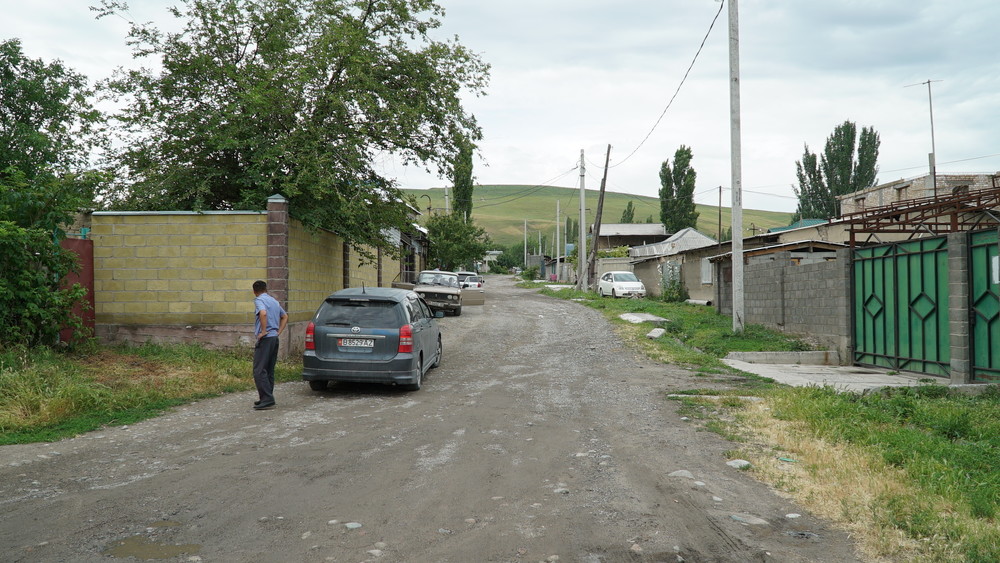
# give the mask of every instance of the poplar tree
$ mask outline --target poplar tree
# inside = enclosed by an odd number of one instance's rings
[[[792,222],[802,219],[832,219],[840,216],[840,205],[838,197],[865,189],[876,185],[878,169],[877,162],[880,144],[879,134],[871,127],[862,128],[859,137],[855,122],[846,121],[836,127],[827,140],[822,156],[815,154],[805,145],[802,160],[796,162],[796,174],[799,186],[793,188],[800,202]]]
[[[690,147],[682,145],[675,151],[673,167],[668,160],[663,162],[659,173],[661,184],[659,192],[660,206],[660,219],[668,233],[674,233],[688,227],[695,227],[699,214],[696,209],[693,199],[696,179],[696,172],[691,166],[692,152]]]

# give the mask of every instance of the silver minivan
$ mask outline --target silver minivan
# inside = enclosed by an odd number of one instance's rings
[[[444,313],[433,313],[424,301],[414,291],[392,288],[350,288],[335,292],[326,298],[307,327],[303,360],[303,378],[313,390],[323,390],[333,381],[378,383],[399,385],[409,390],[419,390],[427,370],[439,366],[442,358],[441,334],[436,319]]]

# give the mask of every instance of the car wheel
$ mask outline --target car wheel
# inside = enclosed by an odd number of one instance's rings
[[[611,297],[613,298],[617,298],[617,296],[614,288],[612,288],[611,293]]]
[[[423,359],[422,355],[418,357],[418,363],[416,373],[417,373],[415,382],[413,383],[404,385],[403,388],[408,391],[417,391],[421,388],[423,371]]]
[[[601,298],[605,297],[604,293],[603,292],[603,287],[602,289],[599,285],[598,288],[598,293]]]
[[[309,385],[312,391],[321,391],[327,389],[328,383],[326,380],[315,380],[313,381],[309,381]]]
[[[442,360],[443,352],[442,342],[440,336],[439,336],[437,344],[436,357],[435,362],[429,367],[436,368],[440,366]]]
[[[454,308],[453,315],[456,316],[460,316],[462,312],[462,307],[460,306],[455,309]]]

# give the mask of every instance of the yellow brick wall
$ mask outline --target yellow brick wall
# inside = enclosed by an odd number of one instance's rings
[[[252,212],[212,212],[108,213],[96,212],[91,217],[91,237],[94,241],[95,299],[96,323],[111,325],[220,325],[253,323],[251,283],[257,279],[265,279],[267,262],[267,214]]]
[[[343,287],[343,244],[341,238],[327,231],[308,232],[297,220],[291,220],[289,226],[288,271],[289,271],[287,308],[290,322],[307,321],[311,319],[317,308],[324,298]]]

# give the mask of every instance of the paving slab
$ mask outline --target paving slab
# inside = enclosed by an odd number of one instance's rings
[[[841,366],[798,364],[776,364],[754,363],[724,357],[722,361],[731,367],[761,376],[770,378],[780,383],[795,386],[829,386],[841,391],[863,392],[888,387],[919,386],[929,384],[948,385],[949,379],[924,374],[902,373],[892,373],[886,370],[856,366]]]

